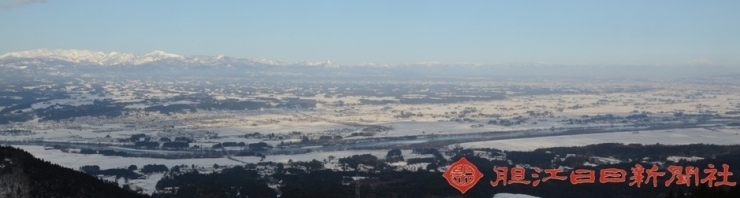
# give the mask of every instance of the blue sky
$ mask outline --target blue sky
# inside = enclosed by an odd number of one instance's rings
[[[187,1],[13,0],[0,0],[0,53],[41,48],[58,49],[82,49],[125,52],[142,54],[157,50],[186,55],[227,55],[239,57],[264,58],[287,62],[329,60],[343,64],[377,63],[386,64],[402,64],[426,62],[498,64],[535,63],[586,65],[657,65],[710,64],[736,66],[740,63],[740,1],[568,1],[564,2],[544,1]]]

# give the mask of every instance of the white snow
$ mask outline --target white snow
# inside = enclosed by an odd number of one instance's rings
[[[155,192],[156,190],[156,183],[164,177],[164,173],[154,173],[149,175],[148,176],[147,174],[145,179],[141,179],[129,180],[129,185],[134,185],[142,188],[144,194],[151,194]]]
[[[200,66],[207,65],[255,64],[280,66],[287,65],[305,65],[309,64],[313,65],[332,66],[337,65],[331,61],[319,62],[298,62],[290,64],[286,64],[278,61],[263,59],[235,58],[224,56],[184,56],[157,50],[147,54],[141,55],[129,53],[113,52],[104,52],[87,50],[65,49],[37,49],[33,50],[11,52],[0,55],[0,59],[11,59],[11,58],[55,61],[64,61],[72,63],[84,63],[105,66],[128,65],[140,65],[157,61],[170,60],[175,60]],[[16,67],[13,62],[10,66]],[[19,69],[25,69],[24,66]]]
[[[693,128],[689,129],[660,130],[646,131],[640,131],[639,133],[625,132],[591,134],[560,136],[556,136],[499,140],[462,143],[461,146],[467,148],[494,148],[503,150],[518,151],[531,151],[539,148],[581,146],[604,143],[620,143],[627,144],[634,143],[647,145],[652,144],[680,145],[704,143],[706,144],[729,145],[740,144],[740,137],[734,133],[712,131],[702,128]]]
[[[704,159],[705,158],[694,156],[690,157],[676,156],[669,156],[668,158],[667,156],[667,161],[671,161],[677,163],[682,160],[684,160],[690,162],[696,161]]]

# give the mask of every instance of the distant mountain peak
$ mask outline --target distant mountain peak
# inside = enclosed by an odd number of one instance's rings
[[[37,66],[41,67],[48,66],[136,66],[144,65],[165,66],[181,66],[185,67],[196,66],[228,67],[249,66],[300,66],[323,67],[338,67],[340,65],[330,60],[322,61],[303,61],[292,63],[288,63],[267,59],[258,59],[240,58],[223,55],[211,56],[192,55],[188,56],[173,53],[169,53],[162,50],[155,50],[149,53],[141,55],[137,54],[117,52],[104,52],[87,50],[69,49],[56,49],[54,50],[44,48],[24,51],[12,52],[0,55],[0,67],[11,68],[20,68],[26,66]]]
[[[143,56],[161,57],[174,58],[183,58],[183,56],[181,55],[170,53],[165,52],[160,50],[154,50],[154,51]]]
[[[327,61],[303,61],[296,63],[293,64],[295,65],[312,66],[331,67],[338,67],[339,65],[334,62],[330,60],[325,60]]]
[[[85,65],[112,66],[135,66],[152,64],[157,65],[188,66],[227,66],[250,65],[260,65],[265,66],[284,65],[286,64],[277,61],[262,59],[255,60],[244,58],[232,58],[224,55],[214,56],[185,56],[167,52],[160,50],[155,50],[147,54],[141,55],[129,53],[113,52],[102,52],[87,50],[65,49],[66,50],[58,49],[54,50],[46,49],[35,49],[24,51],[12,52],[0,55],[0,66],[8,66],[15,67],[29,65],[36,65],[41,66],[53,64],[54,65],[68,65],[72,66]]]

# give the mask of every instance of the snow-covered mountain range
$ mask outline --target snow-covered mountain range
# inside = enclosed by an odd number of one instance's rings
[[[192,55],[188,56],[156,51],[144,55],[118,52],[102,52],[86,50],[60,50],[38,49],[26,51],[12,52],[0,55],[0,76],[31,76],[39,74],[54,75],[95,75],[101,73],[108,73],[112,75],[128,72],[138,75],[159,72],[176,75],[199,75],[205,72],[224,74],[234,74],[248,72],[254,72],[266,75],[283,74],[317,76],[333,74],[337,76],[364,76],[371,74],[379,76],[396,75],[404,77],[415,76],[471,76],[480,77],[503,76],[585,76],[589,77],[604,76],[622,76],[633,77],[637,76],[652,78],[659,76],[690,76],[740,74],[740,68],[736,67],[716,65],[710,66],[685,65],[663,66],[639,65],[563,65],[544,63],[521,63],[497,64],[421,62],[409,64],[375,64],[371,63],[350,65],[324,61],[314,62],[304,61],[289,63],[265,59],[241,58],[221,55],[213,56]],[[181,73],[173,73],[181,70],[188,70]]]
[[[225,67],[248,66],[327,66],[325,67],[336,66],[332,61],[287,63],[265,59],[259,59],[239,58],[221,55],[217,56],[186,56],[159,51],[154,51],[150,53],[142,55],[128,53],[110,52],[102,52],[86,50],[61,50],[37,49],[33,50],[5,53],[7,54],[0,55],[0,66],[13,67],[36,66],[56,66],[61,65],[84,66],[127,66],[160,65],[195,66],[216,66]]]

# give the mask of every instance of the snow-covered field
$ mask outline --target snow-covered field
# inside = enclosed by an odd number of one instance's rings
[[[328,93],[314,90],[315,95],[298,98],[316,100],[316,107],[303,109],[219,110],[201,110],[180,114],[165,114],[142,110],[152,105],[192,104],[197,100],[171,98],[196,94],[203,94],[216,100],[252,100],[257,97],[280,98],[299,97],[290,91],[307,88],[237,84],[225,91],[212,87],[211,82],[176,82],[148,80],[89,82],[80,79],[81,84],[70,83],[66,88],[69,98],[39,102],[19,111],[26,112],[61,105],[78,106],[92,104],[94,100],[103,99],[131,103],[125,107],[131,111],[120,117],[80,117],[56,121],[30,121],[0,125],[0,129],[24,129],[33,133],[0,136],[0,141],[13,142],[25,141],[42,142],[92,143],[107,146],[133,145],[126,139],[135,134],[143,133],[155,141],[165,138],[186,137],[195,140],[190,145],[205,148],[224,142],[267,143],[274,146],[284,143],[315,151],[310,153],[287,155],[267,155],[264,159],[257,157],[245,157],[197,159],[164,159],[91,155],[64,152],[55,149],[47,150],[42,146],[21,145],[17,146],[42,159],[76,170],[85,165],[97,165],[104,169],[161,164],[171,167],[181,165],[204,167],[240,165],[265,161],[280,162],[320,160],[327,169],[340,169],[336,159],[361,154],[370,154],[384,159],[389,149],[321,151],[320,147],[347,140],[429,135],[466,134],[484,132],[501,132],[531,130],[543,133],[564,131],[569,127],[592,127],[631,128],[633,123],[602,123],[566,124],[565,120],[584,119],[590,116],[609,114],[620,117],[645,113],[656,120],[674,117],[674,113],[724,115],[728,112],[740,111],[740,94],[735,87],[717,87],[713,85],[667,82],[649,82],[650,91],[622,92],[602,91],[612,87],[643,87],[645,82],[604,82],[585,84],[568,82],[522,83],[511,85],[539,88],[570,88],[595,91],[564,94],[522,95],[508,90],[507,99],[453,103],[411,104],[393,103],[378,105],[363,105],[361,99],[398,101],[395,97],[382,96],[346,95],[342,92],[334,94],[337,88],[328,88]],[[740,144],[740,129],[736,127],[720,127],[716,126],[704,128],[650,130],[498,140],[461,143],[464,148],[494,148],[505,150],[525,151],[548,147],[581,146],[600,143],[677,144],[691,144],[698,143],[728,145]],[[151,193],[162,174],[151,174],[145,179],[132,180],[130,183],[144,188],[145,193]],[[428,88],[410,91],[404,98],[427,93],[437,96],[447,94]],[[397,162],[392,164],[400,169],[424,168],[426,163],[412,164]],[[413,154],[407,148],[401,152],[405,159],[434,157],[430,155]],[[361,134],[368,125],[389,127],[393,130],[370,131],[370,135]],[[491,82],[480,82],[480,89],[504,89],[501,85]],[[105,84],[99,94],[89,94],[94,84]],[[500,193],[493,197],[532,197],[527,195]],[[396,142],[402,144],[420,143],[428,140],[410,139]],[[513,121],[521,118],[521,124],[494,124],[502,120]],[[692,157],[672,156],[671,160],[697,160]],[[296,144],[304,138],[310,139],[306,145]],[[606,163],[614,162],[609,158],[599,158]],[[647,126],[655,123],[638,123]],[[738,118],[723,118],[731,121]]]
[[[531,151],[539,148],[581,146],[603,143],[621,143],[628,144],[632,143],[643,144],[657,144],[676,145],[695,144],[702,143],[706,144],[729,145],[740,144],[740,129],[734,128],[727,128],[723,130],[710,130],[702,128],[693,128],[689,129],[658,130],[633,132],[624,132],[589,134],[578,135],[558,136],[514,139],[461,143],[460,146],[467,148],[494,148],[502,150],[515,151]]]
[[[232,160],[225,157],[221,158],[205,158],[183,159],[168,159],[148,158],[130,157],[108,156],[97,154],[86,155],[74,153],[65,153],[59,150],[52,149],[46,150],[43,146],[23,145],[11,145],[27,151],[36,157],[69,168],[77,170],[79,167],[87,165],[98,165],[101,169],[118,168],[126,168],[130,165],[136,165],[139,167],[149,164],[162,164],[170,167],[178,165],[193,165],[206,167],[210,167],[215,164],[222,165],[244,165],[244,163]],[[234,159],[249,163],[257,163],[261,161],[267,161],[285,163],[292,161],[310,161],[314,159],[321,161],[328,159],[331,156],[337,159],[354,155],[365,154],[371,154],[379,158],[384,158],[389,150],[349,150],[345,151],[315,152],[302,154],[286,155],[269,155],[263,160],[259,157],[253,157],[233,156]],[[431,157],[431,155],[412,154],[410,150],[402,150],[403,156],[409,158]]]
[[[46,150],[43,146],[23,145],[11,145],[27,151],[36,157],[64,167],[76,170],[83,166],[90,165],[98,165],[101,169],[120,168],[126,168],[131,165],[135,165],[140,168],[148,164],[161,164],[171,168],[172,166],[180,165],[202,167],[207,169],[215,165],[224,166],[244,165],[241,161],[248,163],[257,163],[263,161],[279,162],[286,164],[290,161],[310,161],[314,159],[321,161],[327,161],[324,167],[336,170],[340,169],[337,159],[353,155],[364,154],[371,154],[383,160],[388,152],[384,150],[336,151],[332,152],[310,153],[291,155],[271,155],[262,160],[258,157],[245,157],[233,156],[237,161],[225,158],[168,159],[109,156],[97,154],[86,155],[71,153],[65,153],[56,149]],[[142,179],[131,179],[128,184],[141,187],[144,193],[149,194],[154,193],[156,184],[164,175],[160,173],[145,174],[146,178]],[[414,158],[423,157],[431,157],[427,155],[412,154],[410,150],[402,150],[404,157]],[[407,166],[399,165],[400,168],[412,169],[419,168],[418,166]],[[108,177],[103,179],[114,181],[115,177]],[[125,182],[121,178],[118,182],[122,186]],[[334,160],[330,161],[330,155]]]

